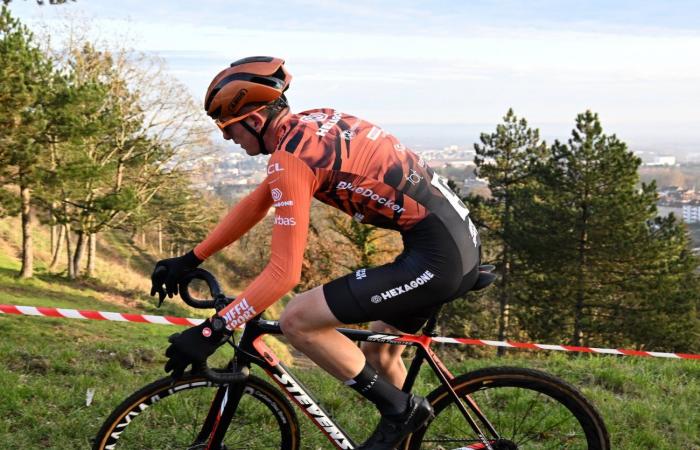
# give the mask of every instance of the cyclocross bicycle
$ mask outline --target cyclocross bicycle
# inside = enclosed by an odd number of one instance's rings
[[[262,340],[263,335],[282,335],[278,322],[261,319],[259,315],[246,324],[238,342],[232,337],[228,342],[234,349],[234,355],[226,367],[221,369],[200,368],[175,381],[170,377],[165,377],[138,390],[118,406],[105,422],[94,440],[93,449],[191,449],[233,450],[244,449],[274,450],[300,450],[300,428],[291,403],[295,403],[301,410],[325,435],[336,449],[353,449],[357,444]],[[513,367],[495,367],[476,370],[459,376],[453,375],[431,348],[438,310],[429,320],[419,335],[393,335],[353,329],[338,330],[353,341],[374,342],[417,347],[402,390],[411,392],[423,362],[427,362],[441,384],[427,396],[435,411],[435,418],[405,439],[397,448],[401,450],[429,449],[436,450],[456,450],[575,449],[606,450],[610,448],[608,433],[599,412],[576,388],[553,376],[536,370]],[[198,268],[182,281],[179,291],[184,301],[193,307],[222,309],[233,300],[222,294],[216,279],[208,272]],[[206,280],[213,300],[194,299],[189,291],[189,284],[194,279]],[[480,276],[474,290],[481,290],[494,281],[493,266],[480,266]],[[277,387],[250,373],[252,364],[259,366],[273,380]]]

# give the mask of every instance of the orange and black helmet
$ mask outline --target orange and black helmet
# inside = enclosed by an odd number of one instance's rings
[[[254,56],[235,61],[227,68],[218,73],[211,83],[206,93],[204,106],[208,115],[213,118],[221,129],[232,123],[242,120],[250,114],[263,108],[267,105],[281,97],[289,86],[292,77],[284,67],[284,59],[265,56]],[[241,110],[248,105],[260,106],[241,115]]]

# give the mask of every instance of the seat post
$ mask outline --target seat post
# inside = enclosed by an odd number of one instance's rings
[[[439,305],[436,309],[423,328],[422,331],[424,335],[433,337],[438,335],[434,331],[437,325],[437,317],[443,305]]]

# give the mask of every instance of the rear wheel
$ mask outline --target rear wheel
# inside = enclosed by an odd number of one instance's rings
[[[495,439],[481,422],[479,426],[487,436],[494,450],[539,449],[557,449],[606,450],[610,448],[608,433],[598,412],[576,389],[564,381],[542,372],[529,369],[506,367],[494,367],[475,371],[461,376],[454,380],[453,387],[460,398],[471,397],[499,434],[500,440]],[[445,388],[441,387],[432,392],[428,397],[435,410],[435,419],[409,437],[400,449],[460,450],[486,448],[472,429]]]
[[[123,449],[206,449],[206,444],[197,440],[217,391],[223,387],[198,376],[187,375],[174,383],[170,378],[161,379],[139,390],[121,404],[105,422],[95,438],[93,450]],[[289,402],[273,387],[257,377],[250,376],[246,381],[243,395],[224,439],[225,450],[251,449],[270,449],[299,450],[299,429],[297,419]]]

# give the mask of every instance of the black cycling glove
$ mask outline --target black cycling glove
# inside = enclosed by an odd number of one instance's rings
[[[167,294],[171,298],[178,293],[178,283],[183,275],[194,269],[203,262],[194,254],[193,250],[181,256],[158,261],[151,276],[152,286],[150,295],[154,296],[157,292],[161,303]]]
[[[166,350],[165,355],[168,359],[164,368],[166,372],[172,371],[172,377],[176,379],[180,378],[191,363],[195,371],[205,366],[207,358],[215,352],[217,348],[224,344],[231,333],[224,325],[224,320],[216,315],[214,318],[205,320],[202,324],[192,327],[181,333],[176,333],[170,336],[168,340],[171,344]],[[212,319],[216,322],[216,326],[212,325]]]

